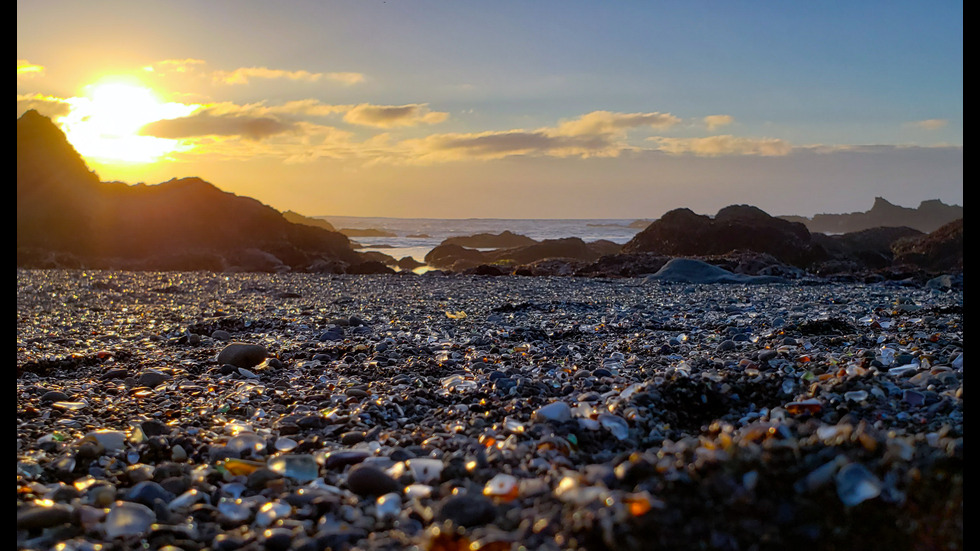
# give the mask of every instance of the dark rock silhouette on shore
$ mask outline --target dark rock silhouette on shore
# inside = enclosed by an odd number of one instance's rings
[[[469,248],[509,248],[530,246],[539,242],[529,237],[505,230],[499,234],[481,233],[469,236],[455,236],[444,239],[441,244],[448,245],[457,245]]]
[[[157,185],[104,183],[86,165],[62,133],[51,120],[30,109],[17,120],[17,263],[23,267],[81,267],[114,269],[283,271],[315,269],[340,273],[363,262],[344,235],[319,227],[289,222],[280,212],[253,199],[226,192],[199,178],[174,179]]]
[[[796,216],[778,216],[785,220],[803,223],[811,232],[832,233],[845,233],[856,232],[878,227],[909,227],[924,233],[929,233],[950,222],[963,217],[963,206],[948,205],[937,199],[922,201],[918,208],[908,208],[895,205],[881,197],[876,197],[870,211],[841,214],[817,214],[811,218]]]
[[[894,258],[894,263],[900,265],[911,265],[935,272],[962,271],[964,266],[963,249],[963,219],[961,218],[945,225],[926,235],[899,239],[891,247]]]
[[[329,231],[336,232],[336,228],[328,221],[318,218],[309,217],[290,210],[288,210],[282,213],[284,218],[288,221],[294,223],[307,225],[321,228]]]
[[[790,222],[773,217],[756,207],[745,205],[733,205],[721,209],[713,218],[697,214],[686,208],[672,210],[640,232],[622,248],[624,253],[652,252],[672,256],[691,256],[724,254],[734,250],[743,249],[770,254],[784,262],[801,268],[827,257],[826,251],[812,242],[810,233],[803,224]]]
[[[494,264],[507,267],[529,264],[544,260],[561,259],[589,263],[597,260],[604,255],[618,252],[619,246],[614,243],[604,240],[588,243],[577,237],[544,240],[527,246],[498,249],[490,251],[480,251],[463,247],[455,244],[442,244],[432,249],[425,257],[426,263],[437,268],[461,271],[481,266]]]

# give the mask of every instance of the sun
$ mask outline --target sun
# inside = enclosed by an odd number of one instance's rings
[[[184,116],[195,110],[199,106],[161,101],[157,93],[137,80],[116,77],[103,79],[96,83],[83,88],[83,96],[69,100],[70,112],[59,120],[68,139],[79,153],[85,158],[111,163],[149,163],[157,161],[171,153],[186,148],[177,140],[138,135],[139,129],[150,122]]]

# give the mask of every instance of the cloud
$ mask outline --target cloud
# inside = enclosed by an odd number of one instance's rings
[[[270,136],[295,130],[295,123],[286,122],[270,117],[237,116],[224,114],[213,114],[205,111],[185,117],[156,121],[148,124],[141,128],[140,135],[171,139],[176,139],[206,136],[240,136],[248,140],[261,140]]]
[[[680,155],[689,154],[697,156],[734,156],[738,155],[761,156],[783,156],[791,154],[794,148],[788,143],[781,139],[767,138],[758,139],[737,137],[730,135],[720,135],[701,138],[681,138],[653,137],[647,139],[657,144],[657,149],[673,155]]]
[[[729,115],[710,115],[702,119],[709,131],[713,131],[719,127],[728,125],[734,122],[734,118]]]
[[[401,142],[411,150],[413,160],[420,162],[472,159],[496,159],[517,155],[545,155],[558,157],[577,156],[615,156],[618,152],[607,139],[601,136],[570,136],[552,135],[545,131],[527,131],[515,130],[502,132],[487,132],[471,134],[443,134],[430,136],[419,140],[408,140]]]
[[[930,130],[936,130],[947,126],[949,121],[945,119],[927,119],[929,120],[924,120],[907,123],[907,125],[913,126],[921,129]]]
[[[200,66],[207,64],[204,60],[188,58],[186,59],[173,59],[163,60],[144,67],[144,70],[161,74],[176,73],[185,73],[192,72]]]
[[[488,160],[511,156],[592,157],[615,157],[625,150],[635,149],[625,141],[629,130],[640,128],[667,128],[680,123],[681,119],[670,114],[658,113],[618,113],[606,111],[594,111],[572,120],[561,122],[558,126],[529,130],[520,129],[474,133],[435,134],[421,139],[407,140],[401,143],[404,155],[400,158],[421,163],[469,159]]]
[[[329,73],[325,73],[325,76],[330,79],[349,85],[356,84],[364,81],[365,77],[362,73],[350,72],[333,72]]]
[[[660,129],[668,128],[681,122],[681,119],[670,114],[658,113],[617,113],[606,111],[593,111],[574,120],[561,123],[555,131],[557,134],[570,136],[623,134],[626,130],[641,127],[650,127]]]
[[[47,96],[40,94],[17,95],[17,108],[19,116],[28,110],[33,109],[39,113],[53,119],[59,118],[69,114],[71,110],[71,104],[66,100],[52,96]]]
[[[337,81],[346,84],[354,84],[364,80],[363,74],[347,72],[323,73],[313,73],[303,70],[291,71],[272,69],[261,67],[251,67],[249,68],[240,68],[233,71],[216,71],[213,77],[216,81],[226,84],[247,84],[252,78],[271,79],[283,79],[295,81],[302,81],[315,82],[325,78]]]
[[[384,106],[361,104],[350,109],[344,117],[345,122],[354,124],[385,128],[401,126],[414,126],[420,124],[434,124],[442,122],[448,118],[448,113],[430,111],[427,104],[411,104],[399,106]]]
[[[17,59],[17,74],[18,78],[31,78],[44,76],[45,67],[39,65],[30,63],[28,60],[22,59]]]

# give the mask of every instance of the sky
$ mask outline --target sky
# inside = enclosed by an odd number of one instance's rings
[[[113,1],[17,0],[18,117],[31,108],[52,118],[102,181],[155,184],[175,178],[200,177],[223,190],[255,198],[272,207],[313,216],[336,215],[441,218],[655,218],[679,206],[709,215],[730,204],[752,204],[774,215],[857,212],[869,209],[877,195],[908,208],[930,198],[963,205],[963,7],[960,1],[765,2],[408,1]]]

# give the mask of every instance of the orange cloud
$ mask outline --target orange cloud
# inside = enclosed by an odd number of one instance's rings
[[[442,122],[448,118],[448,113],[430,111],[427,104],[411,104],[399,106],[384,106],[361,104],[350,109],[344,117],[345,122],[354,124],[385,128],[401,126],[412,126],[420,124],[436,124]]]
[[[313,73],[303,70],[291,71],[272,69],[261,67],[238,68],[233,71],[216,71],[213,76],[216,81],[226,84],[246,84],[252,78],[271,79],[280,79],[315,82],[323,78],[334,80],[347,84],[354,84],[364,80],[363,74],[357,73]]]
[[[713,131],[719,127],[728,125],[735,121],[731,115],[711,115],[703,118],[703,121],[709,130]]]
[[[407,140],[401,143],[404,155],[400,158],[422,163],[468,159],[488,160],[520,155],[564,157],[617,157],[623,150],[635,149],[625,142],[629,130],[640,128],[667,128],[682,122],[679,118],[669,114],[659,113],[617,113],[605,111],[593,111],[573,120],[561,122],[557,127],[548,127],[535,130],[525,130],[521,129],[472,133],[436,134],[421,139]]]
[[[45,68],[40,65],[30,63],[28,60],[22,59],[17,59],[17,74],[18,78],[32,78],[44,75]]]
[[[765,156],[782,156],[791,154],[793,147],[782,139],[768,138],[761,139],[736,137],[731,135],[719,135],[701,138],[679,138],[653,137],[648,140],[657,143],[657,149],[675,155],[689,154],[699,156],[727,156],[742,155]]]
[[[668,128],[681,122],[681,119],[670,114],[658,113],[617,113],[606,111],[593,111],[574,120],[561,123],[554,133],[562,135],[576,136],[583,135],[617,134],[633,128],[646,127],[661,129]]]

